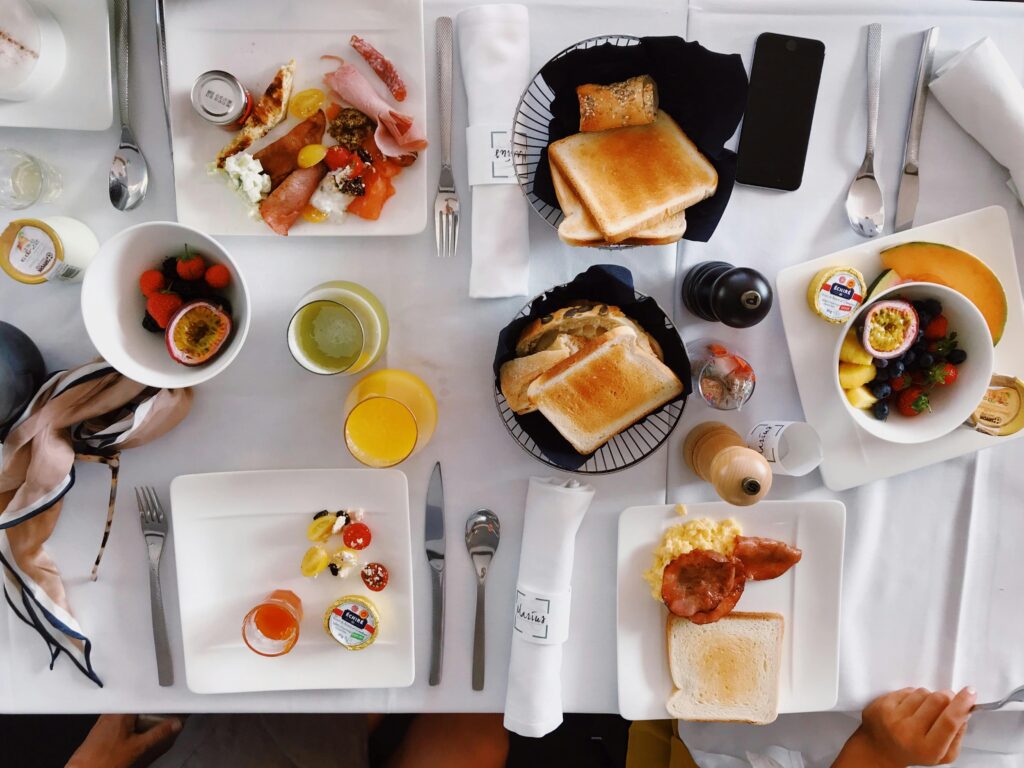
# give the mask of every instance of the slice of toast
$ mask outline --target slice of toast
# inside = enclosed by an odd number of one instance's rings
[[[599,132],[574,134],[551,144],[548,149],[549,159],[575,193],[605,240],[614,244],[625,240],[642,228],[654,226],[713,194],[717,188],[717,172],[669,115],[660,110],[654,123]]]
[[[620,326],[595,339],[586,341],[578,352],[547,371],[532,382],[527,391],[528,399],[580,454],[589,454],[645,416],[682,393],[684,385],[673,372],[652,354],[639,346],[635,330]]]
[[[500,388],[510,407],[516,414],[525,414],[537,409],[530,401],[527,396],[528,387],[537,377],[578,350],[580,342],[577,338],[566,334],[558,334],[549,346],[522,357],[515,358],[504,363],[499,371]]]
[[[675,690],[666,705],[669,715],[675,718],[693,721],[723,721],[768,724],[777,718],[784,619],[780,614],[734,612],[713,623],[698,625],[684,618],[669,615],[666,627],[669,667]]]

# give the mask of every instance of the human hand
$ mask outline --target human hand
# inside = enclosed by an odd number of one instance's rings
[[[965,688],[955,695],[950,691],[931,692],[923,688],[907,688],[878,697],[863,711],[863,725],[858,733],[865,748],[873,754],[878,766],[903,768],[910,765],[937,765],[950,763],[957,758],[976,695],[973,689]]]
[[[84,741],[66,764],[66,768],[130,768],[137,765],[148,765],[158,756],[167,751],[182,728],[182,721],[176,717],[170,717],[143,733],[135,733],[136,715],[100,715]]]

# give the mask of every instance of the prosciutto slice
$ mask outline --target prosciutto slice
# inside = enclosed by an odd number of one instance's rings
[[[286,236],[290,228],[299,217],[328,170],[326,164],[322,162],[314,166],[295,170],[260,204],[260,214],[267,225],[278,234]]]
[[[324,83],[347,103],[376,120],[378,125],[374,135],[376,143],[386,157],[400,157],[425,149],[428,143],[423,128],[415,123],[413,117],[394,110],[362,74],[349,63],[343,61],[338,68],[324,76]]]
[[[292,128],[287,134],[255,153],[254,158],[260,162],[264,172],[271,177],[271,189],[276,189],[298,166],[298,153],[305,145],[320,143],[326,128],[326,117],[323,111],[318,110],[315,114]]]

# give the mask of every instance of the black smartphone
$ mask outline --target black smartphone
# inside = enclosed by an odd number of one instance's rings
[[[743,184],[789,191],[798,189],[801,183],[825,51],[822,41],[764,32],[757,39],[751,71],[747,103],[738,150],[736,181]]]

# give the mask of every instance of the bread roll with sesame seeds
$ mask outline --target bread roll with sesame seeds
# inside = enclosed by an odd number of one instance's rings
[[[583,84],[576,89],[580,107],[580,132],[601,131],[616,128],[649,124],[654,121],[658,110],[658,95],[656,83],[649,75],[640,75],[611,85]]]

